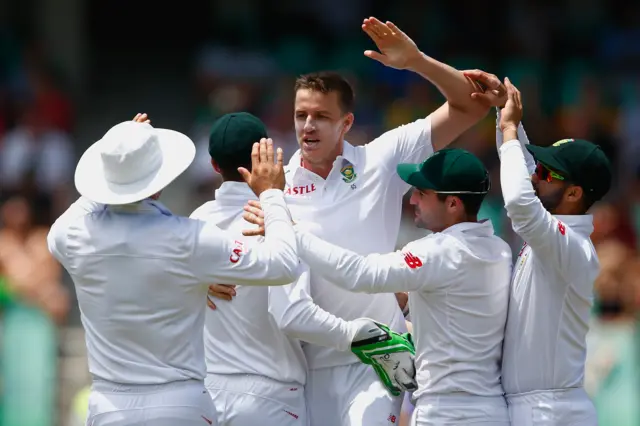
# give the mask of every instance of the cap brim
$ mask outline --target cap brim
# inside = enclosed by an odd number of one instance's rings
[[[539,162],[553,170],[562,173],[567,174],[570,172],[566,170],[564,165],[555,157],[555,151],[553,147],[544,147],[533,145],[527,144],[526,146],[527,150],[531,153],[535,160]]]
[[[396,169],[397,173],[402,180],[412,186],[417,188],[424,189],[433,189],[434,185],[422,174],[420,170],[421,164],[406,163],[402,163],[397,165]]]
[[[79,193],[94,202],[113,205],[127,204],[142,200],[158,193],[184,172],[194,160],[196,151],[195,146],[189,137],[177,131],[155,128],[156,134],[162,157],[162,164],[158,170],[141,180],[134,183],[123,185],[113,183],[106,180],[100,153],[104,141],[100,140],[87,149],[80,159],[76,168],[74,179],[76,188]]]

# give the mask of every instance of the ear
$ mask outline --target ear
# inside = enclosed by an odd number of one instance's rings
[[[211,162],[212,166],[217,173],[220,174],[221,174],[221,170],[219,166],[215,161],[214,159],[211,159]]]
[[[583,188],[579,186],[575,185],[571,185],[567,190],[565,194],[565,198],[569,201],[574,203],[579,201],[583,196]]]
[[[349,132],[353,125],[355,120],[355,118],[354,114],[350,112],[345,116],[345,120],[344,133],[345,134]]]

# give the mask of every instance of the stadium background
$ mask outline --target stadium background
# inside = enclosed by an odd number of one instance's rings
[[[219,181],[206,160],[206,132],[213,118],[228,111],[249,110],[265,120],[275,141],[290,155],[296,148],[292,127],[292,78],[301,73],[325,68],[347,73],[357,92],[356,125],[347,140],[360,145],[390,128],[428,114],[443,100],[431,86],[410,73],[387,69],[361,55],[372,44],[360,29],[361,18],[373,15],[396,22],[426,53],[460,68],[480,68],[510,78],[523,92],[526,128],[532,140],[541,145],[569,136],[587,138],[602,145],[616,166],[616,185],[608,199],[594,208],[596,230],[592,236],[600,254],[603,271],[596,285],[601,310],[595,310],[590,336],[586,387],[596,402],[602,426],[640,426],[640,339],[633,322],[640,306],[640,260],[637,249],[640,220],[640,3],[602,0],[500,0],[489,3],[421,1],[341,0],[294,1],[212,0],[140,4],[118,0],[106,2],[75,0],[7,0],[0,2],[0,280],[2,303],[0,326],[0,426],[72,426],[83,405],[81,389],[89,383],[83,337],[73,289],[66,274],[47,256],[43,238],[50,223],[76,196],[72,180],[75,163],[83,150],[111,126],[140,112],[148,113],[156,126],[173,128],[191,135],[198,145],[198,162],[163,195],[163,200],[175,213],[186,214],[211,195]],[[517,253],[521,243],[512,235],[502,208],[495,147],[493,117],[489,117],[455,143],[480,155],[493,172],[493,191],[482,209]],[[398,245],[421,235],[411,224],[411,213],[408,208]]]

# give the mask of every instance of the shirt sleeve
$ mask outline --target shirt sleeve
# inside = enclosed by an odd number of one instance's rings
[[[192,269],[199,281],[206,283],[235,284],[252,286],[264,286],[283,285],[293,282],[297,277],[299,263],[296,239],[289,211],[286,206],[282,190],[267,190],[259,197],[265,216],[265,238],[263,242],[249,247],[242,242],[235,239],[212,223],[199,221],[199,227],[191,261]]]
[[[82,196],[72,204],[54,223],[51,227],[47,236],[47,241],[48,249],[52,256],[57,260],[68,270],[68,264],[66,260],[66,254],[67,232],[72,223],[76,220],[93,213],[105,209],[105,205],[93,202]]]
[[[580,263],[575,263],[591,252],[590,247],[584,247],[585,239],[576,234],[565,224],[548,212],[536,195],[525,163],[524,148],[518,140],[513,140],[505,143],[500,147],[501,157],[501,183],[506,211],[512,222],[513,229],[547,265],[554,265],[562,271],[575,269],[572,264],[579,268]]]
[[[529,175],[533,174],[536,168],[536,164],[534,159],[530,152],[526,149],[526,145],[530,143],[527,135],[523,127],[522,122],[520,122],[517,129],[517,135],[520,143],[522,147],[522,151],[524,156],[527,169]],[[496,142],[498,153],[499,158],[501,158],[501,152],[500,148],[504,143],[502,130],[501,132],[499,124],[500,122],[501,112],[499,108],[496,108]]]
[[[401,251],[385,254],[372,254],[363,256],[331,244],[305,232],[297,232],[300,258],[313,270],[324,276],[340,287],[353,292],[372,293],[393,293],[402,291],[435,290],[448,281],[450,276],[458,270],[459,260],[452,246],[431,235],[407,245]]]
[[[301,264],[302,271],[298,279],[293,283],[283,286],[269,287],[269,313],[281,329],[290,337],[321,346],[330,347],[340,351],[348,351],[352,341],[358,330],[354,325],[325,311],[315,304],[310,295],[310,274],[307,265]]]
[[[431,131],[431,116],[403,125],[386,132],[365,146],[367,158],[371,159],[382,166],[391,180],[403,194],[409,189],[409,185],[407,184],[398,177],[396,171],[396,166],[401,163],[420,163],[433,154],[434,151],[432,142]]]

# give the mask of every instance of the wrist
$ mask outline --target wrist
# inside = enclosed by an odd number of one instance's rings
[[[502,133],[509,132],[513,131],[517,133],[517,131],[518,125],[517,125],[513,123],[509,123],[509,124],[500,125],[500,129]]]
[[[420,73],[421,66],[425,61],[427,56],[418,49],[414,54],[410,56],[407,60],[405,69],[413,72]]]

